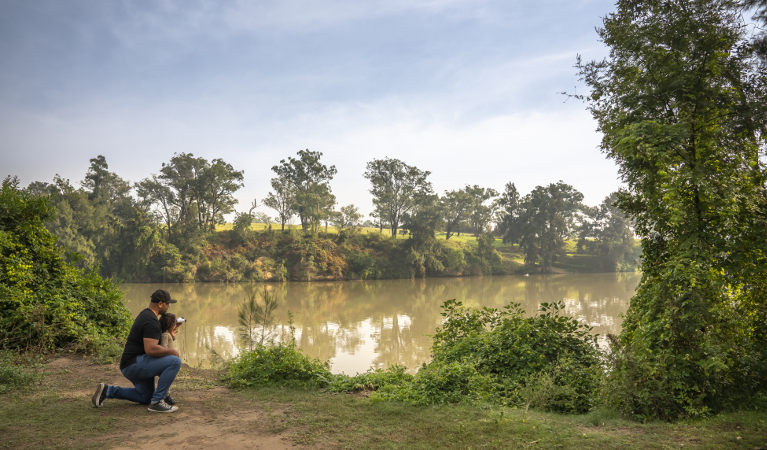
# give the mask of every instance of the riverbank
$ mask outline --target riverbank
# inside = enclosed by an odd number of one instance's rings
[[[107,400],[102,408],[92,408],[89,397],[98,381],[125,385],[129,383],[120,374],[116,364],[99,364],[88,358],[70,355],[51,359],[40,365],[41,378],[25,388],[0,394],[0,446],[11,448],[143,448],[162,446],[185,448],[440,448],[761,448],[767,447],[767,418],[764,414],[746,412],[723,414],[713,418],[672,424],[662,423],[641,424],[625,421],[608,414],[595,412],[585,415],[561,415],[497,407],[475,407],[456,405],[417,407],[391,402],[372,402],[363,394],[337,394],[289,389],[229,390],[219,379],[217,371],[183,368],[172,390],[181,407],[178,413],[152,416],[143,407],[120,401]]]
[[[308,235],[297,230],[279,231],[266,229],[259,231],[247,230],[236,232],[232,230],[220,230],[210,234],[196,246],[189,247],[173,258],[160,258],[152,270],[140,273],[118,272],[118,277],[127,282],[195,282],[302,281],[327,281],[479,276],[484,275],[507,275],[533,273],[580,273],[632,271],[637,268],[638,243],[634,243],[634,253],[619,265],[604,256],[579,252],[575,240],[567,241],[552,266],[545,269],[539,264],[526,264],[524,254],[519,245],[503,242],[500,238],[489,235],[472,236],[464,234],[447,240],[441,235],[422,241],[399,236],[395,239],[373,230],[330,232]]]

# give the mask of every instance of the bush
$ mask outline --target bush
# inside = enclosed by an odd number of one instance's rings
[[[412,382],[413,376],[407,373],[404,366],[395,365],[390,367],[385,370],[379,369],[362,374],[350,377],[345,375],[335,375],[333,380],[328,389],[334,392],[353,392],[365,390],[369,390],[373,391],[390,386],[400,386]]]
[[[107,337],[123,337],[127,334],[130,317],[121,300],[122,294],[114,281],[102,278],[94,271],[79,269],[66,262],[60,249],[55,244],[55,238],[42,224],[51,211],[45,199],[19,191],[12,183],[5,181],[0,192],[0,346],[11,349],[33,349],[46,351],[73,346],[97,351],[100,343],[106,342]]]
[[[226,377],[229,385],[237,388],[281,384],[286,384],[304,387],[323,387],[329,385],[333,377],[328,368],[328,363],[307,357],[297,349],[294,343],[288,344],[258,345],[252,350],[243,353],[228,364]]]
[[[288,344],[259,345],[253,351],[245,352],[229,364],[226,376],[231,387],[243,387],[286,384],[307,387],[325,387],[334,392],[373,391],[371,399],[400,401],[420,405],[467,402],[494,403],[506,405],[531,406],[551,411],[584,413],[591,409],[602,379],[602,356],[588,327],[562,314],[563,305],[559,303],[543,304],[539,315],[524,318],[520,305],[512,304],[501,310],[491,308],[473,309],[465,308],[456,299],[443,303],[445,322],[435,333],[432,362],[422,366],[415,376],[407,374],[404,367],[396,366],[351,377],[330,374],[327,363],[309,359],[297,349],[293,340]]]
[[[472,309],[464,308],[459,301],[449,300],[443,304],[445,321],[435,334],[433,349],[433,361],[417,374],[415,384],[423,383],[422,391],[429,392],[440,386],[445,390],[463,394],[474,399],[488,398],[497,403],[515,405],[532,404],[543,409],[562,412],[586,412],[593,406],[602,375],[602,357],[590,328],[571,318],[562,315],[563,303],[543,303],[541,313],[532,317],[525,317],[519,304],[512,304],[501,310],[492,308]],[[439,401],[460,397],[442,397],[431,395],[423,398]],[[463,385],[457,384],[453,376],[460,372],[465,380]]]

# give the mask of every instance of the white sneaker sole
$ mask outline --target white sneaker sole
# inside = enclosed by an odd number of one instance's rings
[[[100,400],[101,397],[103,392],[107,387],[105,383],[100,383],[97,388],[97,389],[92,398],[92,404],[97,408],[102,406],[104,404]]]
[[[147,410],[151,412],[162,413],[170,413],[174,412],[178,410],[178,407],[176,406],[172,406],[170,409],[166,410],[161,410],[153,409],[150,407],[147,408]]]

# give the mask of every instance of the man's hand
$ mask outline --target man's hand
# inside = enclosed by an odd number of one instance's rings
[[[143,338],[144,348],[145,353],[150,356],[155,357],[159,357],[163,356],[172,355],[179,357],[181,357],[176,349],[164,347],[159,344],[159,340],[155,339],[147,338]]]

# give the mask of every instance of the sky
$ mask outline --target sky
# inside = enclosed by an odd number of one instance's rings
[[[51,181],[57,173],[78,188],[93,157],[104,154],[110,170],[133,183],[155,174],[176,153],[190,153],[211,160],[219,157],[244,172],[244,187],[236,193],[238,211],[247,211],[254,198],[260,203],[270,190],[271,167],[302,149],[323,152],[322,162],[338,169],[331,186],[340,206],[354,203],[364,215],[373,211],[368,181],[363,177],[367,161],[390,156],[429,172],[436,193],[476,184],[501,191],[511,181],[523,195],[533,188],[562,180],[582,192],[586,204],[595,205],[620,186],[617,167],[599,151],[600,134],[584,103],[561,94],[587,92],[574,67],[578,54],[588,61],[608,54],[594,30],[614,7],[610,0],[287,0],[217,1],[195,0],[0,0],[0,176],[17,175],[24,186],[33,181]]]

